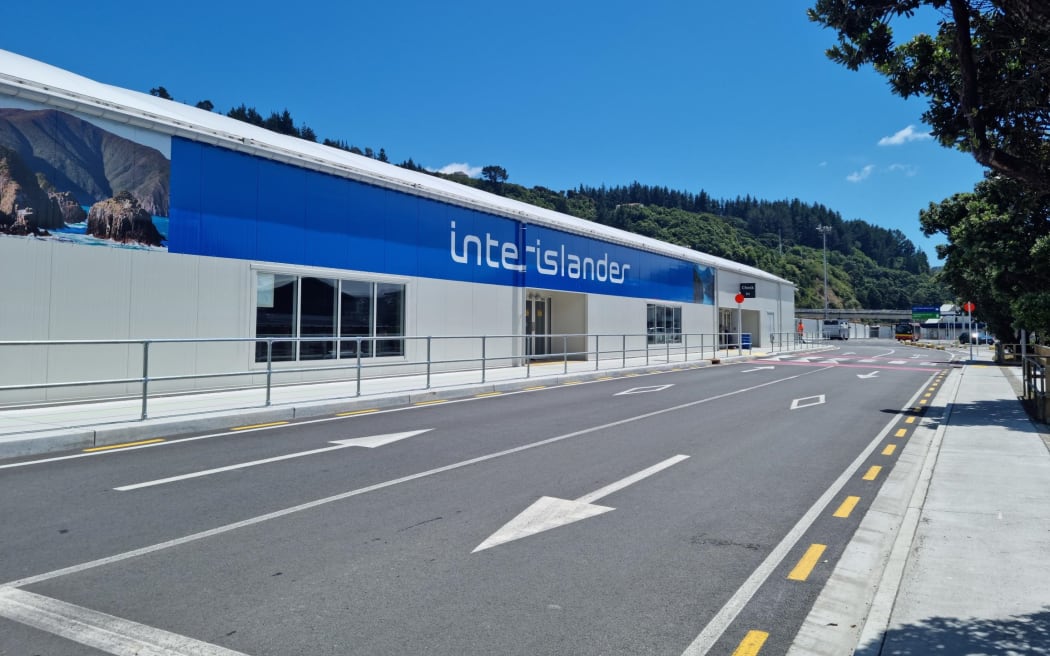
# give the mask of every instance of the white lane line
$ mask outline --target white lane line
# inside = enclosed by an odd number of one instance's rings
[[[244,469],[250,467],[297,458],[356,446],[368,448],[373,448],[424,433],[432,429],[419,430],[334,441],[332,446],[247,462],[174,476],[135,484],[131,484],[113,488],[116,491],[129,491],[231,471]]]
[[[558,436],[399,478],[331,496],[156,544],[41,574],[28,577],[0,585],[0,589],[11,587],[21,587],[123,561],[232,531],[389,487],[461,468],[614,427],[631,423],[730,397],[825,371],[831,367],[812,369],[802,373],[663,409]]]
[[[830,503],[836,500],[843,487],[853,478],[867,459],[896,425],[900,416],[894,416],[797,523],[732,596],[682,654],[682,656],[706,656],[754,595],[812,525],[825,511]],[[921,387],[904,407],[911,407],[928,384]]]
[[[0,615],[9,619],[116,656],[247,656],[242,653],[86,608],[22,590],[0,588]]]

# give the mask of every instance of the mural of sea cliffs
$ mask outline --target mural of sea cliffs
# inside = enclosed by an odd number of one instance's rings
[[[0,107],[0,235],[28,236],[89,244],[133,248],[165,249],[169,208],[170,160],[157,149],[121,136],[71,114],[59,110]]]

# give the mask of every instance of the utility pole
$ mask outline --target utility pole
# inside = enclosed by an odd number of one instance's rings
[[[828,295],[828,283],[827,264],[826,241],[826,235],[832,230],[831,226],[818,225],[816,229],[822,234],[823,248],[824,284],[824,320],[828,319],[829,306]]]

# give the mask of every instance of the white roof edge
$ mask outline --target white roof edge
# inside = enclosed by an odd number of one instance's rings
[[[216,113],[139,92],[105,84],[21,55],[0,49],[0,93],[32,101],[260,156],[266,158],[440,201],[483,211],[617,244],[706,265],[758,279],[796,286],[792,282],[751,266],[521,202],[430,175],[413,171],[327,146],[274,132]]]

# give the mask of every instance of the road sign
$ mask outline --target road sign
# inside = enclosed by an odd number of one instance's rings
[[[752,282],[748,283],[739,283],[739,292],[746,298],[756,298],[756,283]]]
[[[968,313],[972,313],[975,309],[975,304],[969,301],[967,301],[963,306],[964,311]]]
[[[928,319],[940,319],[940,310],[938,307],[926,306],[914,306],[912,309],[912,321],[919,322],[923,322]]]
[[[735,297],[735,299],[736,303],[741,304],[744,302],[745,298],[744,294],[740,293],[738,293]]]

